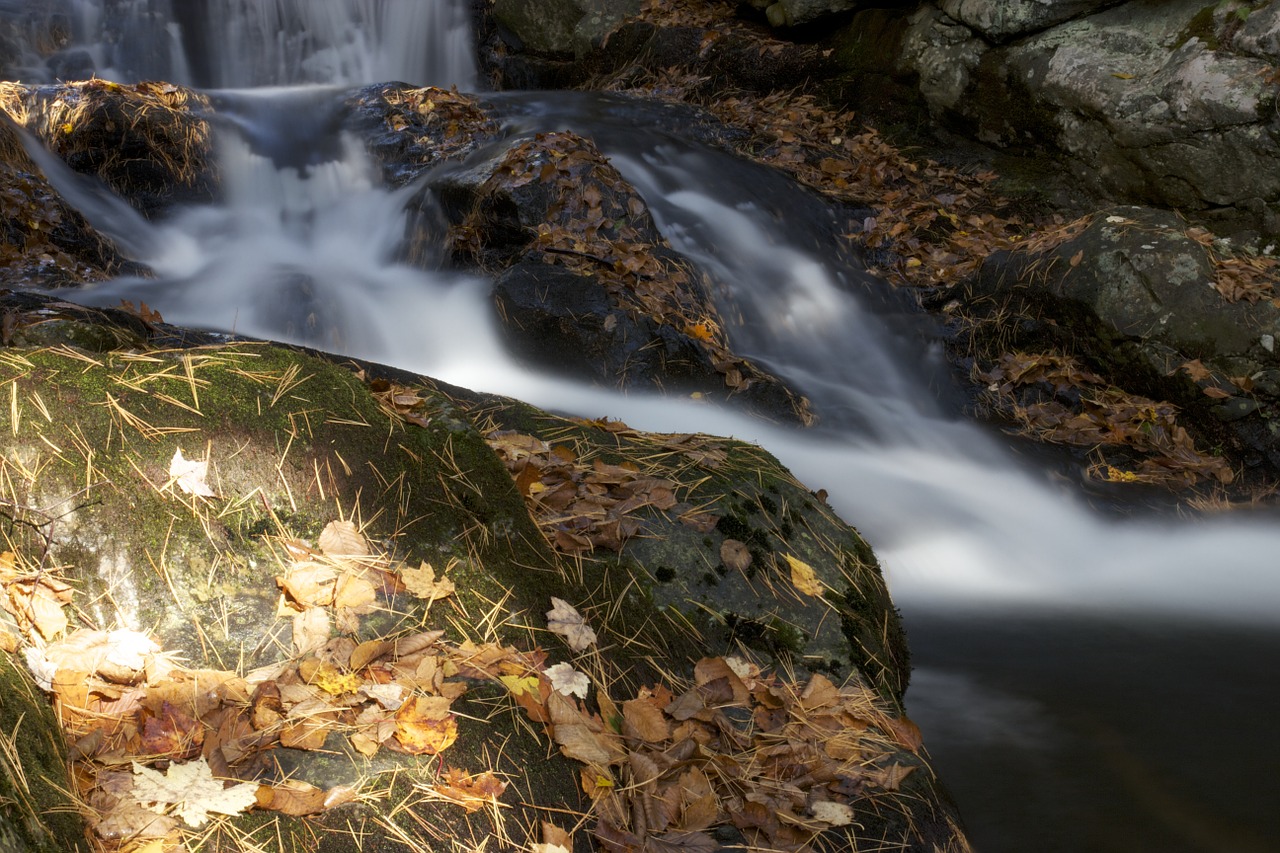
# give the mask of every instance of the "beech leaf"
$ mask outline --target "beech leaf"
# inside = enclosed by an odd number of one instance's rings
[[[329,557],[364,557],[371,553],[367,540],[351,520],[330,521],[319,536],[318,544],[322,552]]]
[[[580,652],[595,644],[597,640],[597,636],[574,607],[561,599],[552,597],[553,608],[546,614],[550,631],[562,637],[574,652]]]

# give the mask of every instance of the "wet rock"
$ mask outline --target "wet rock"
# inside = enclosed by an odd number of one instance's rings
[[[519,50],[548,55],[581,57],[599,44],[624,18],[640,12],[641,0],[559,0],[549,3],[530,3],[519,0],[494,0],[491,13],[502,35]]]
[[[1118,5],[1126,0],[1012,0],[941,0],[938,7],[948,16],[976,31],[993,42],[1005,42],[1032,33],[1038,32],[1072,19],[1092,14],[1106,8]]]
[[[78,211],[71,207],[45,179],[27,154],[17,133],[9,123],[0,121],[0,236],[0,284],[35,287],[57,287],[104,279],[130,268],[109,240],[92,228]]]
[[[939,124],[987,144],[1029,156],[1056,151],[1079,186],[1098,200],[1158,205],[1179,209],[1216,229],[1243,235],[1279,235],[1280,183],[1273,179],[1280,154],[1275,138],[1274,89],[1267,82],[1270,15],[1250,24],[1253,14],[1239,3],[1208,6],[1196,0],[1162,3],[1032,4],[1047,16],[1037,30],[1013,30],[1020,7],[959,1],[922,5],[916,12],[859,11],[845,28],[832,36],[837,58],[850,70],[841,91],[866,100],[866,107],[885,109],[891,105],[848,76],[869,73],[892,81],[895,110],[903,98],[918,98]],[[1052,20],[1072,8],[1070,20]]]
[[[804,24],[831,14],[850,10],[864,4],[857,0],[775,0],[751,0],[751,6],[764,11],[771,25],[777,27],[789,27]]]
[[[203,114],[209,107],[208,99],[195,91],[165,83],[142,83],[126,86],[102,80],[42,86],[0,85],[0,107],[15,121],[26,128],[78,173],[96,176],[149,217],[176,203],[211,200],[218,182],[213,164],[211,131]]]
[[[351,114],[346,126],[360,136],[373,156],[382,164],[385,179],[393,186],[399,186],[417,177],[427,169],[445,161],[461,161],[498,136],[500,129],[490,107],[477,97],[434,87],[413,87],[400,83],[390,83],[356,90],[347,102]]]
[[[442,206],[453,226],[454,250],[491,271],[502,271],[497,294],[503,321],[516,349],[541,363],[596,378],[609,385],[673,387],[719,399],[732,397],[766,417],[810,422],[808,403],[777,379],[732,353],[702,275],[692,263],[671,249],[659,232],[643,200],[590,141],[570,133],[551,133],[513,140],[509,148],[468,170],[448,177],[439,189]],[[549,264],[560,272],[538,268]]]

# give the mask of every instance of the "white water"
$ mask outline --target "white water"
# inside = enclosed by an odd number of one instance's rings
[[[725,285],[719,296],[736,346],[809,394],[825,426],[810,433],[781,429],[708,405],[589,388],[525,371],[504,356],[488,296],[489,282],[453,272],[425,272],[395,260],[413,187],[392,193],[379,186],[369,162],[351,141],[315,140],[338,158],[315,156],[283,169],[262,153],[287,136],[267,124],[312,95],[291,91],[240,92],[224,104],[244,133],[227,128],[222,141],[226,204],[184,211],[158,226],[118,212],[112,202],[64,177],[62,186],[159,274],[155,281],[117,281],[85,295],[86,301],[146,300],[171,322],[313,345],[404,367],[471,388],[508,394],[553,410],[619,418],[646,430],[717,432],[757,441],[783,459],[810,488],[827,488],[832,504],[871,541],[886,570],[895,599],[924,641],[926,669],[908,699],[939,731],[932,748],[965,774],[950,779],[976,826],[986,827],[985,849],[1102,849],[1061,841],[1105,811],[1100,831],[1176,825],[1179,809],[1155,808],[1130,788],[1101,785],[1088,741],[1096,731],[1122,730],[1123,760],[1143,751],[1146,729],[1172,726],[1175,745],[1203,736],[1196,726],[1242,695],[1230,725],[1216,727],[1221,767],[1199,757],[1187,795],[1200,804],[1214,796],[1199,780],[1234,777],[1271,779],[1264,766],[1277,749],[1268,714],[1275,692],[1253,696],[1242,687],[1272,673],[1243,647],[1273,650],[1280,604],[1280,527],[1267,518],[1128,520],[1098,514],[1049,474],[1024,464],[986,431],[947,417],[936,401],[938,353],[925,339],[893,330],[894,312],[875,303],[875,288],[819,250],[808,236],[821,218],[811,200],[731,160],[663,135],[647,135],[635,117],[607,118],[616,104],[560,96],[506,96],[505,107],[518,127],[571,126],[594,138],[649,201],[665,234]],[[259,2],[252,14],[224,15],[210,30],[283,27],[277,39],[244,39],[214,61],[237,87],[297,82],[373,82],[385,66],[421,51],[439,56],[457,37],[448,27],[427,30],[444,38],[409,38],[411,31],[374,24],[336,48],[317,22],[351,20],[367,3],[309,0],[303,5]],[[1040,798],[1005,781],[1025,778],[994,762],[1043,769],[1037,780],[1085,779]],[[1263,633],[1232,637],[1211,663],[1188,663],[1216,630],[1256,624]],[[1178,843],[1136,840],[1122,850],[1247,849],[1187,841],[1196,831],[1178,829]],[[1137,697],[1105,703],[1138,682],[1152,695],[1175,684],[1186,688],[1153,711]],[[461,62],[420,83],[464,79],[471,65]],[[986,631],[1009,624],[1011,610],[1022,618],[990,647],[979,643]],[[984,806],[983,792],[1000,791],[1005,801]],[[287,148],[301,147],[311,133],[287,137]],[[1210,637],[1190,648],[1191,626]],[[1179,750],[1159,741],[1147,751]],[[404,35],[375,49],[375,39]]]
[[[11,0],[10,6],[27,8],[34,19],[59,21],[57,31],[65,35],[65,44],[54,54],[44,47],[21,59],[9,73],[29,83],[96,76],[121,82],[152,79],[213,88],[292,85],[310,83],[352,86],[393,80],[474,89],[477,83],[467,0],[132,0]],[[41,35],[49,28],[36,26],[32,32]]]

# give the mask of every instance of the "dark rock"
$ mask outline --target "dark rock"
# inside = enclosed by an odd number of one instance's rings
[[[17,132],[7,121],[0,121],[0,237],[0,283],[33,287],[56,287],[103,279],[133,269],[111,242],[92,228],[80,213],[70,206],[43,177],[24,149]]]
[[[127,86],[97,79],[83,82],[31,87],[6,83],[0,93],[0,106],[77,172],[98,177],[147,216],[154,215],[176,203],[212,200],[217,181],[213,164],[211,130],[202,113],[210,107],[207,97],[194,91],[165,83],[143,83]]]
[[[1183,407],[1184,418],[1213,446],[1222,445],[1242,458],[1267,459],[1272,466],[1280,465],[1280,408],[1269,390],[1279,361],[1274,342],[1280,331],[1280,309],[1269,300],[1228,302],[1217,289],[1218,274],[1204,246],[1188,235],[1186,223],[1171,213],[1146,208],[1118,207],[1097,214],[1084,233],[1051,249],[1034,252],[998,252],[987,259],[976,279],[966,285],[967,300],[979,309],[1035,318],[1031,336],[1087,358],[1091,367],[1115,383],[1157,399],[1171,399]],[[1239,382],[1253,394],[1220,402],[1226,394],[1240,394]]]
[[[700,272],[663,240],[643,200],[590,141],[569,133],[550,133],[512,140],[507,148],[467,170],[449,175],[439,188],[442,207],[452,223],[455,250],[490,270],[503,270],[498,293],[503,320],[519,352],[541,363],[612,385],[641,385],[701,392],[715,399],[734,397],[764,416],[809,422],[808,403],[777,379],[732,353]],[[556,265],[566,272],[550,273],[542,267]],[[551,289],[545,298],[538,289],[544,284]]]

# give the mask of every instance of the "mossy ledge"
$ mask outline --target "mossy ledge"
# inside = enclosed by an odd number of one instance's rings
[[[0,347],[0,549],[73,586],[72,627],[128,628],[149,634],[190,667],[244,672],[291,658],[290,618],[280,608],[281,543],[316,540],[328,522],[347,518],[395,564],[448,566],[458,593],[434,605],[405,596],[362,618],[355,642],[441,627],[453,643],[491,641],[573,657],[542,617],[553,595],[574,603],[600,634],[594,676],[623,700],[653,685],[688,683],[699,659],[738,653],[796,679],[820,671],[834,681],[865,685],[882,717],[883,761],[916,769],[898,789],[878,791],[855,834],[840,832],[839,849],[915,848],[925,837],[960,851],[959,825],[916,740],[898,728],[907,673],[906,646],[873,555],[861,538],[759,446],[698,436],[698,450],[612,423],[566,420],[509,399],[474,393],[382,367],[344,361],[270,343],[212,338],[161,325],[155,318],[86,309],[28,294],[0,293],[8,346]],[[581,767],[523,721],[507,693],[491,684],[473,684],[454,707],[461,721],[458,741],[437,759],[382,752],[367,759],[335,732],[320,750],[273,749],[275,771],[322,786],[359,785],[361,800],[306,818],[259,811],[219,822],[200,849],[241,851],[265,840],[281,851],[442,850],[495,837],[519,846],[554,806],[590,814]],[[555,551],[492,442],[513,429],[570,447],[581,464],[617,466],[674,483],[677,507],[636,509],[637,532],[617,550]],[[19,656],[5,664],[0,722],[30,785],[1,791],[0,830],[31,850],[94,850],[69,792],[61,734]],[[420,794],[447,766],[499,773],[514,786],[500,808],[472,813]],[[207,463],[208,496],[187,493],[170,467],[176,452]],[[728,540],[746,543],[755,568],[722,565]],[[813,580],[796,579],[790,559],[813,571]],[[590,848],[584,831],[574,849]]]

